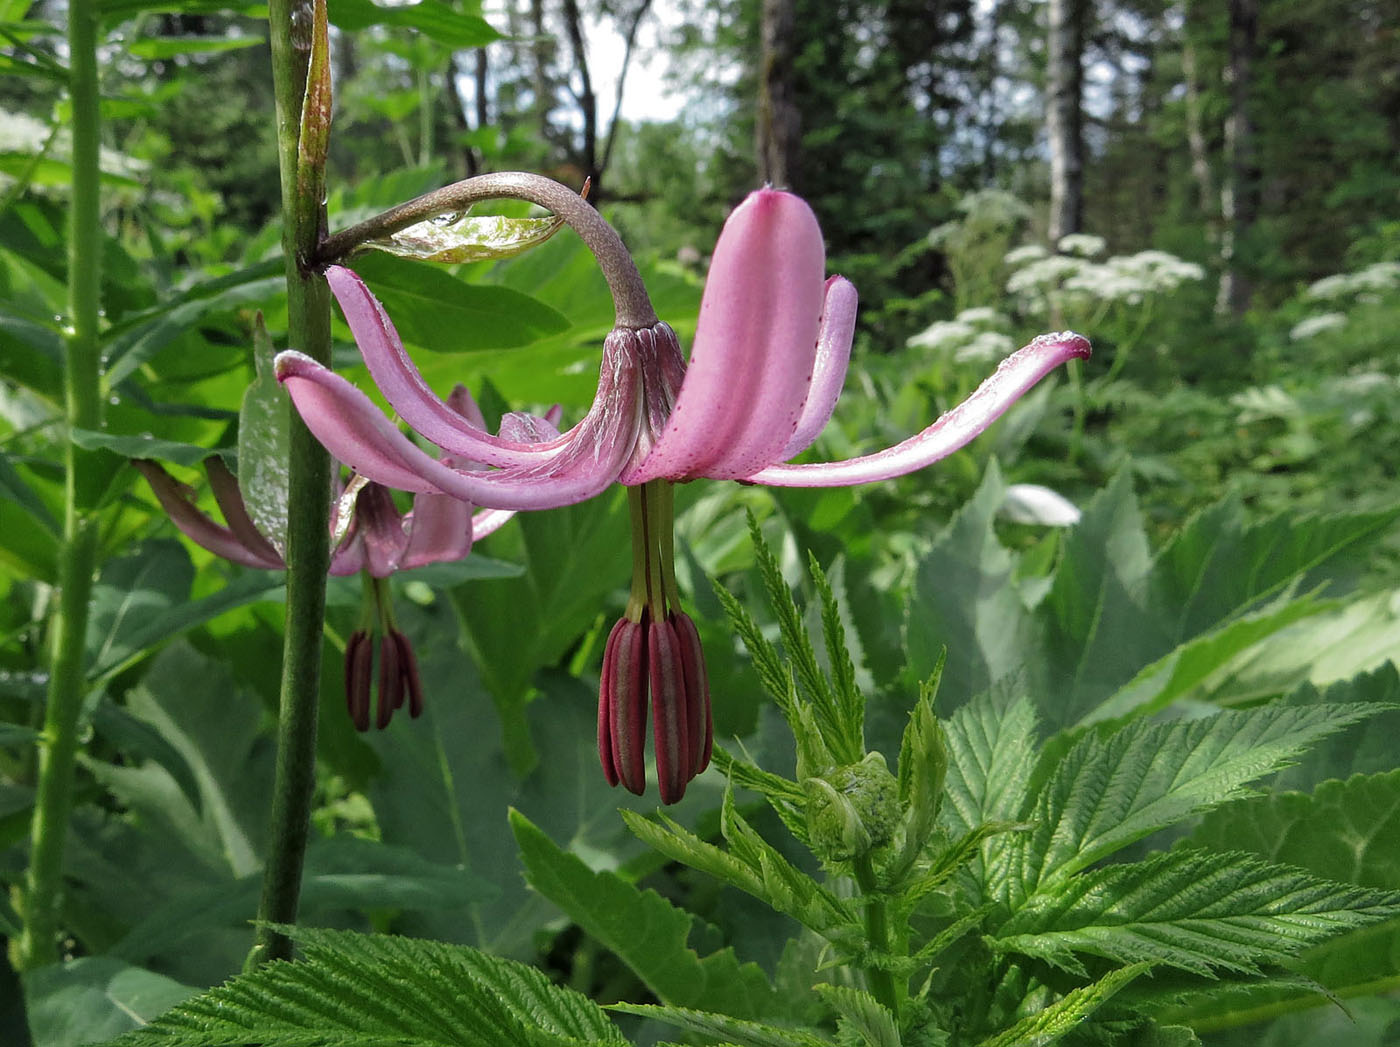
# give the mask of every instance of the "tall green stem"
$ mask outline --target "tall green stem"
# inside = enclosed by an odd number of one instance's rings
[[[867,940],[871,949],[878,953],[889,953],[890,945],[887,912],[884,899],[879,893],[872,862],[868,855],[863,855],[854,861],[855,878],[863,896]],[[899,996],[893,974],[887,970],[872,968],[867,971],[872,994],[898,1019],[900,1014]]]
[[[276,767],[269,851],[265,868],[256,942],[245,966],[291,956],[291,941],[267,924],[290,924],[296,920],[314,784],[317,719],[329,536],[326,520],[330,475],[330,457],[293,412],[288,471],[287,594]],[[290,344],[328,366],[330,362],[330,295],[325,280],[309,268],[324,222],[324,153],[308,161],[322,170],[307,171],[307,156],[299,151],[303,107],[314,32],[324,32],[324,6],[314,13],[311,5],[297,0],[271,0],[269,7],[283,211]]]
[[[52,660],[43,731],[39,743],[38,783],[31,829],[31,859],[21,906],[23,927],[14,958],[22,970],[56,962],[62,863],[71,806],[80,714],[84,695],[84,649],[92,584],[97,561],[98,531],[94,514],[98,491],[91,457],[70,440],[65,453],[65,503],[63,545],[59,566],[59,595],[51,628]],[[68,428],[96,429],[101,425],[99,324],[101,261],[99,174],[100,123],[97,50],[98,18],[96,0],[70,0],[68,17],[73,175],[68,254],[68,307],[71,326],[65,340],[65,412]]]

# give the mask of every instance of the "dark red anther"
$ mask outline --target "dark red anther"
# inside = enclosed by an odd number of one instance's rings
[[[683,612],[677,611],[672,614],[672,623],[679,645],[687,695],[688,730],[691,752],[690,778],[694,778],[709,766],[713,742],[713,728],[709,688],[703,649],[697,627],[689,616]]]
[[[404,634],[396,630],[391,633],[397,645],[400,659],[400,668],[408,704],[410,717],[416,719],[422,714],[424,704],[421,680],[414,651],[410,642]]]
[[[681,650],[672,622],[668,619],[649,623],[647,646],[648,666],[653,722],[653,739],[660,795],[664,804],[672,804],[680,800],[691,777],[692,762],[688,728],[690,718]]]
[[[381,730],[387,727],[394,711],[403,702],[403,677],[401,672],[398,646],[389,634],[381,638],[379,653],[378,693],[376,727]]]
[[[368,730],[370,725],[370,706],[373,660],[373,646],[369,635],[363,630],[356,630],[351,635],[345,647],[345,685],[348,714],[356,730],[363,732]]]
[[[645,789],[645,763],[644,759],[647,689],[647,633],[645,624],[624,619],[609,638],[609,646],[614,648],[609,677],[608,695],[609,737],[613,766],[620,782],[631,792],[641,796]]]
[[[615,787],[620,779],[613,760],[611,738],[612,706],[614,686],[614,667],[616,659],[616,637],[626,623],[625,619],[617,622],[612,629],[606,642],[600,679],[597,725],[597,738],[599,758],[608,785]]]

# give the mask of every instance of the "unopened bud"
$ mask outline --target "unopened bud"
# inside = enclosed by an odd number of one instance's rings
[[[868,753],[860,763],[836,767],[819,778],[808,778],[802,782],[807,798],[807,825],[813,849],[824,861],[842,862],[861,857],[892,839],[899,825],[900,815],[897,781],[889,771],[881,753]]]

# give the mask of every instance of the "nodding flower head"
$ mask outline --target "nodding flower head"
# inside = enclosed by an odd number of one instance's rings
[[[328,569],[332,576],[364,575],[366,590],[362,626],[350,637],[345,653],[347,705],[356,728],[367,731],[375,645],[378,637],[379,660],[377,727],[386,726],[393,711],[407,701],[414,718],[422,711],[422,692],[412,646],[393,624],[391,597],[384,579],[396,571],[441,562],[455,562],[469,555],[474,539],[494,532],[515,513],[492,508],[473,512],[473,505],[448,495],[422,491],[414,496],[409,512],[401,512],[390,489],[361,475],[353,475],[332,501],[328,526],[336,539]],[[213,455],[202,463],[212,492],[225,521],[222,525],[195,506],[195,491],[177,481],[154,460],[133,461],[172,521],[193,542],[216,555],[243,566],[272,570],[285,570],[284,551],[254,525],[237,480],[220,457]],[[546,418],[508,414],[500,431],[522,441],[556,438],[553,410]],[[480,410],[465,387],[459,385],[448,398],[447,406],[467,423],[486,428]],[[456,468],[473,468],[473,464],[446,457],[442,460]]]
[[[599,756],[608,779],[639,792],[644,786],[642,751],[649,705],[663,802],[674,802],[700,768],[709,745],[708,698],[698,641],[682,623],[671,568],[671,484],[703,477],[796,487],[850,486],[903,476],[951,454],[982,432],[1034,384],[1065,361],[1089,355],[1089,342],[1072,331],[1040,336],[1006,359],[968,398],[912,437],[880,451],[836,462],[790,464],[826,427],[844,383],[855,326],[857,295],[849,280],[826,276],[822,232],[808,204],[792,194],[765,188],[749,195],[728,218],[715,247],[688,364],[671,329],[656,319],[630,258],[597,214],[550,191],[531,197],[526,176],[513,176],[511,195],[539,200],[576,226],[598,256],[619,306],[618,325],[604,343],[599,379],[591,409],[564,435],[532,442],[489,434],[462,419],[431,391],[408,355],[384,309],[352,271],[333,265],[325,273],[376,384],[406,424],[444,451],[490,467],[466,469],[425,453],[350,383],[301,354],[282,353],[277,372],[305,421],[331,452],[377,482],[508,510],[552,508],[585,500],[618,481],[630,488],[634,554],[632,597],[607,646],[600,699]],[[704,729],[689,730],[697,714]]]

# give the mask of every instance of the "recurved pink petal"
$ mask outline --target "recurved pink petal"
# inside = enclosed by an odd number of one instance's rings
[[[466,420],[468,424],[483,431],[486,431],[486,422],[480,407],[464,384],[458,383],[454,387],[447,400],[449,408]]]
[[[132,463],[146,478],[159,503],[179,530],[198,545],[215,555],[241,565],[255,568],[278,570],[285,569],[285,563],[272,552],[250,549],[240,541],[229,528],[220,525],[196,508],[187,490],[154,461],[137,460]]]
[[[402,562],[409,544],[403,515],[394,503],[392,493],[385,487],[376,483],[365,484],[358,494],[355,509],[355,541],[364,547],[365,567],[373,578],[385,578],[406,564]],[[444,495],[418,495],[415,499],[415,509],[419,498],[446,498],[450,501],[456,501]]]
[[[808,205],[797,196],[770,189],[755,191],[730,215],[717,242],[702,299],[695,342],[674,410],[650,455],[624,479],[630,485],[653,479],[743,478],[778,460],[795,432],[812,379],[824,285],[824,250],[820,228]]]
[[[466,557],[471,550],[474,534],[474,522],[472,506],[468,503],[447,495],[419,494],[414,497],[412,510],[405,522],[408,532],[407,544],[398,566],[405,569],[441,562],[455,562]]]
[[[514,510],[489,509],[477,511],[472,518],[472,531],[474,540],[478,540],[486,537],[498,530],[516,514]]]
[[[389,421],[359,389],[304,354],[288,350],[276,357],[277,374],[307,425],[332,455],[375,482],[414,493],[445,493],[474,504],[503,509],[542,509],[577,503],[599,493],[615,480],[634,444],[636,435],[638,384],[635,368],[605,357],[594,411],[572,430],[555,456],[533,466],[494,471],[462,471],[445,465],[421,450]]]
[[[849,486],[888,479],[916,471],[957,451],[986,429],[1020,397],[1049,372],[1068,360],[1090,356],[1090,342],[1073,331],[1042,335],[1012,355],[964,401],[943,415],[921,433],[883,451],[833,463],[770,466],[746,477],[750,482],[774,486],[815,487]]]
[[[374,381],[398,414],[415,430],[447,452],[492,465],[507,466],[532,462],[551,447],[516,442],[491,435],[433,392],[409,357],[386,311],[355,272],[340,266],[329,266],[325,277],[339,304]]]
[[[809,447],[829,421],[842,390],[848,368],[854,332],[858,299],[856,288],[841,276],[833,276],[827,282],[817,344],[817,349],[812,382],[795,431],[779,456],[780,460],[789,459]]]

